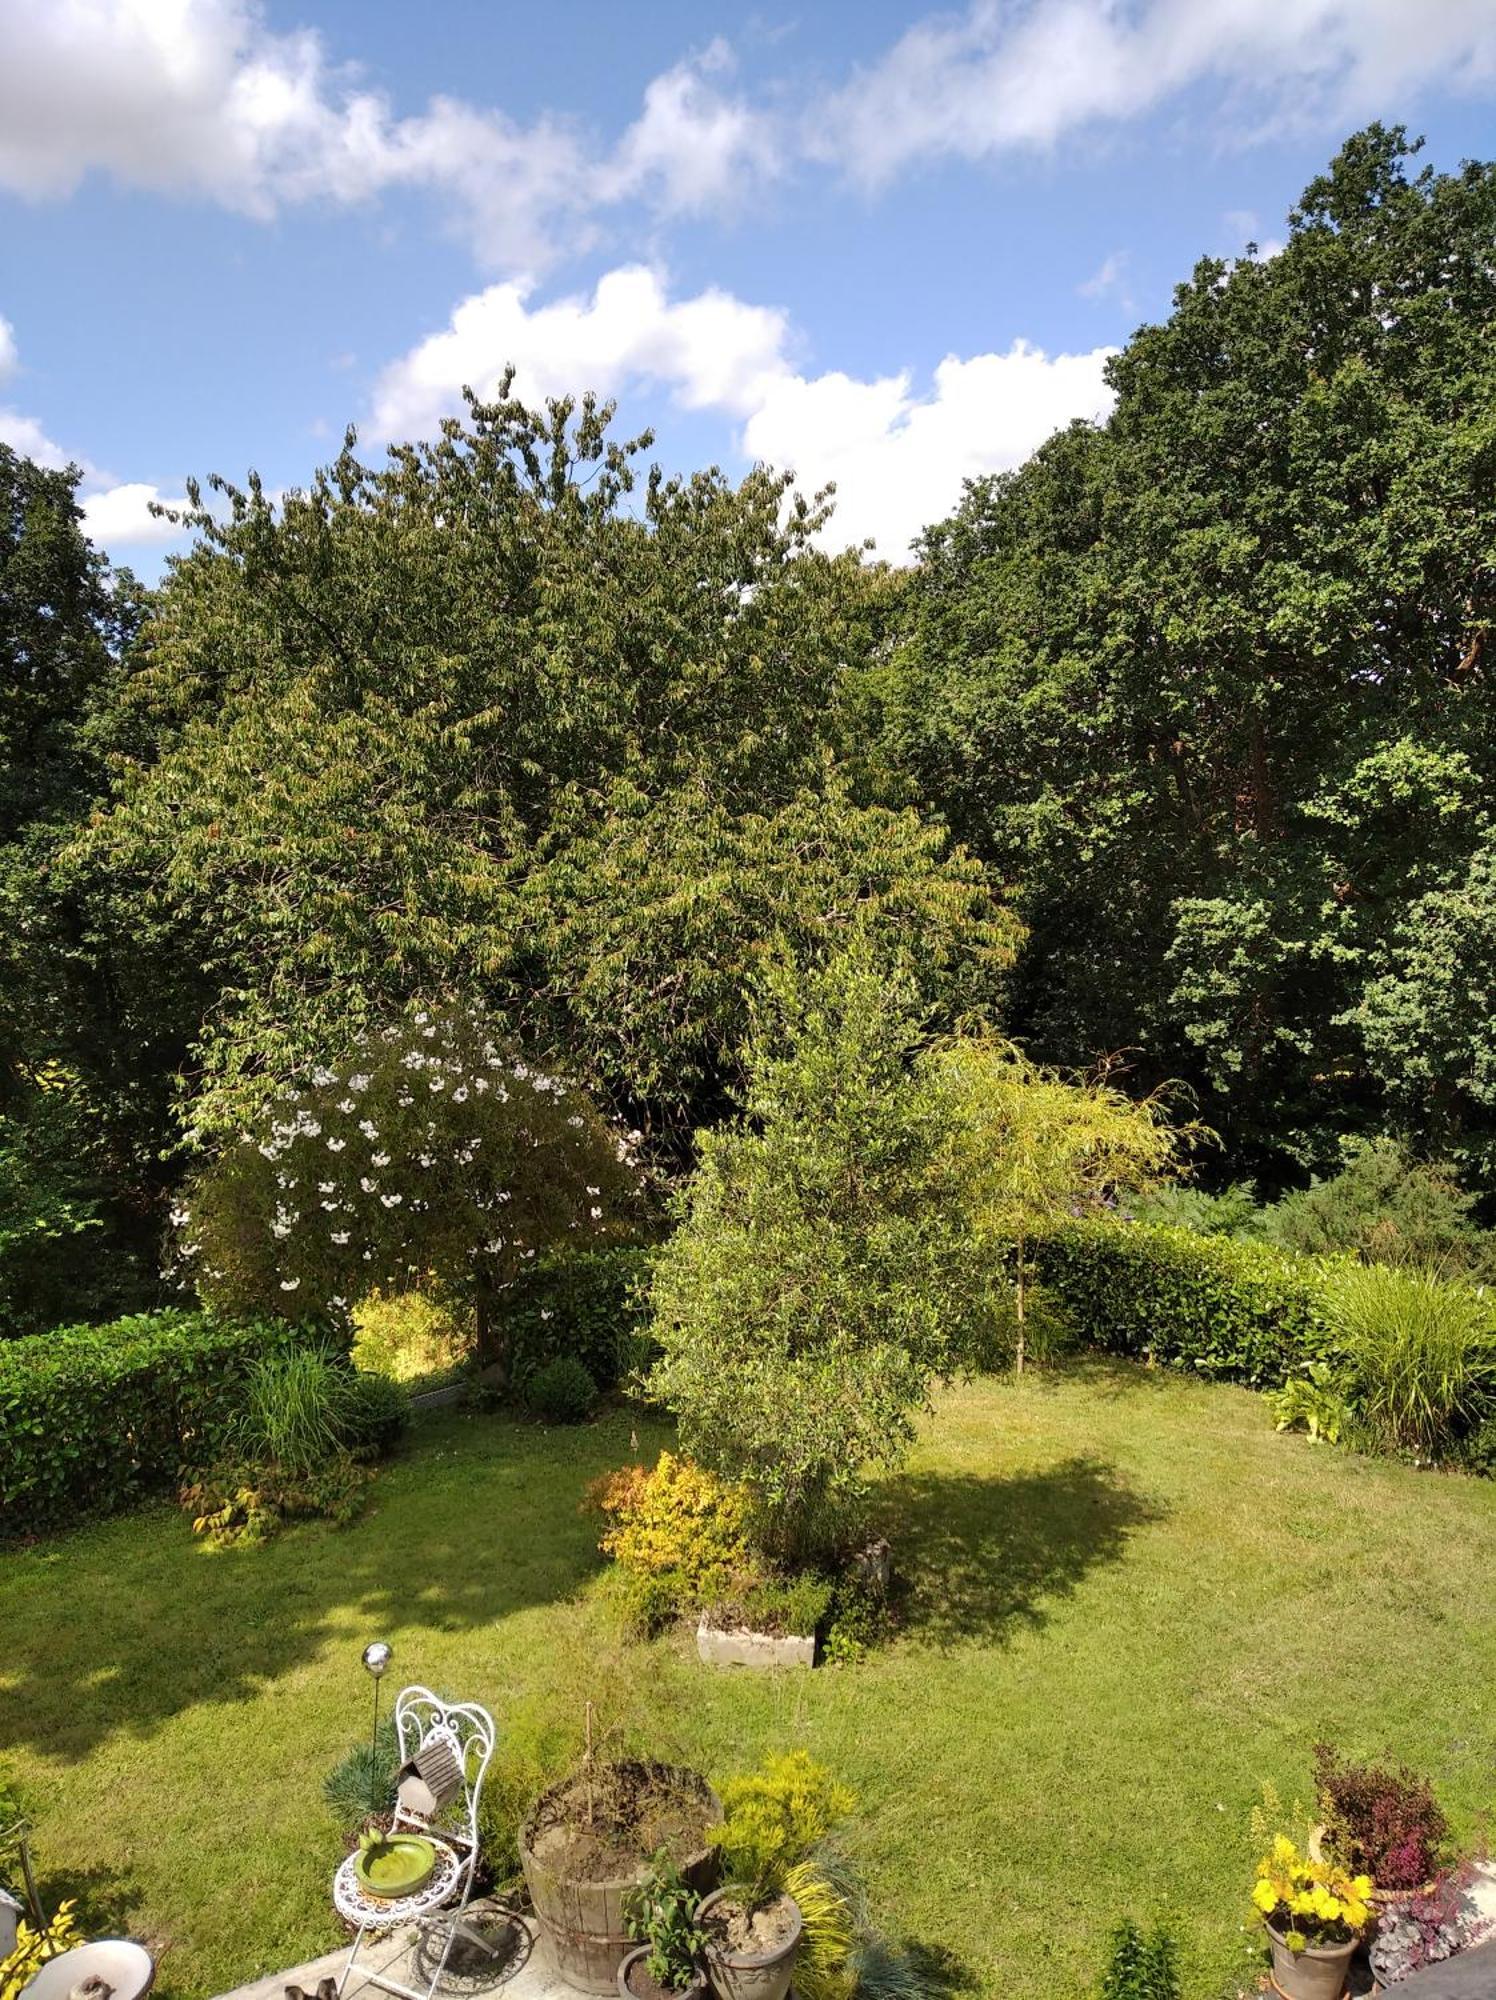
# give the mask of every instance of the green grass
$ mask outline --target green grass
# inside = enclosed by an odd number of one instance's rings
[[[0,1744],[40,1802],[38,1841],[53,1890],[81,1893],[89,1919],[169,1941],[160,1991],[193,2000],[336,1943],[325,1887],[339,1844],[320,1794],[323,1772],[369,1726],[368,1685],[357,1656],[370,1636],[390,1638],[403,1677],[488,1702],[512,1737],[528,1742],[554,1721],[576,1730],[589,1697],[619,1744],[645,1744],[721,1775],[772,1748],[804,1744],[857,1788],[855,1847],[888,1930],[945,1956],[951,1990],[1012,2000],[1077,2000],[1089,1990],[1118,1916],[1168,1920],[1183,1941],[1186,1994],[1211,2000],[1254,1963],[1244,1895],[1252,1858],[1245,1818],[1265,1779],[1303,1791],[1312,1741],[1326,1733],[1352,1752],[1391,1750],[1430,1772],[1461,1837],[1473,1838],[1496,1768],[1496,1485],[1418,1472],[1273,1434],[1261,1401],[1239,1390],[1090,1364],[1016,1385],[983,1381],[945,1397],[912,1468],[884,1493],[885,1520],[913,1592],[904,1635],[862,1666],[780,1678],[702,1670],[684,1641],[623,1642],[593,1584],[592,1523],[576,1511],[583,1480],[627,1456],[632,1416],[558,1433],[484,1417],[433,1419],[378,1483],[373,1510],[350,1531],[298,1530],[264,1550],[206,1554],[173,1509],[151,1509],[6,1558],[0,1568]]]

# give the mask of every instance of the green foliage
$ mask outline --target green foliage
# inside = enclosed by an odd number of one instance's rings
[[[1353,1264],[1335,1275],[1326,1290],[1326,1314],[1357,1420],[1384,1449],[1428,1461],[1441,1457],[1449,1444],[1489,1410],[1496,1387],[1496,1309],[1490,1299],[1470,1287],[1443,1282],[1430,1272]]]
[[[379,1374],[352,1369],[344,1388],[340,1420],[345,1446],[355,1457],[379,1459],[389,1455],[406,1435],[411,1423],[410,1396],[403,1386]]]
[[[719,1786],[725,1817],[710,1835],[721,1855],[727,1882],[754,1907],[784,1890],[787,1871],[808,1859],[855,1805],[852,1794],[803,1750],[768,1758],[758,1772],[729,1779]]]
[[[1132,1919],[1122,1919],[1114,1929],[1110,1942],[1108,1962],[1095,1990],[1096,2000],[1181,2000],[1182,1992],[1178,1968],[1178,1947],[1171,1933],[1161,1925],[1145,1934]]]
[[[523,1393],[525,1407],[531,1415],[546,1423],[563,1425],[581,1423],[594,1413],[598,1399],[598,1385],[583,1363],[571,1355],[557,1355],[527,1375]]]
[[[928,533],[895,657],[871,675],[889,789],[934,809],[1016,894],[1028,929],[1006,1026],[1040,1056],[1073,1064],[1099,1049],[1140,1049],[1145,1077],[1185,1077],[1235,1156],[1257,1156],[1274,1179],[1332,1164],[1341,1133],[1396,1128],[1490,1177],[1496,1091],[1496,846],[1489,803],[1496,778],[1493,671],[1496,390],[1496,166],[1417,172],[1402,130],[1374,126],[1351,137],[1292,213],[1284,249],[1269,259],[1202,257],[1161,323],[1140,328],[1108,368],[1116,403],[1106,423],[1061,431],[1016,472],[972,482],[953,518]]]
[[[756,1535],[792,1569],[843,1536],[867,1466],[894,1463],[907,1447],[935,1379],[954,1370],[972,1345],[974,1264],[953,1164],[951,1096],[923,1066],[916,994],[906,980],[890,979],[861,948],[799,978],[773,976],[752,1047],[745,1120],[701,1138],[700,1164],[678,1206],[679,1225],[655,1262],[651,1299],[660,1354],[648,1390],[676,1414],[683,1444],[701,1463],[750,1489]]]
[[[532,1372],[558,1356],[571,1356],[583,1364],[599,1387],[610,1389],[626,1381],[653,1356],[647,1337],[647,1289],[652,1253],[640,1247],[622,1245],[587,1251],[558,1251],[540,1254],[496,1300],[494,1311],[509,1359],[510,1382],[521,1394]]]
[[[338,1068],[318,1067],[254,1133],[243,1134],[195,1177],[183,1216],[183,1249],[205,1297],[238,1310],[341,1313],[375,1281],[389,1289],[432,1284],[476,1299],[482,1334],[495,1291],[547,1246],[628,1232],[637,1218],[638,1179],[624,1149],[580,1093],[501,1046],[495,1029],[476,1008],[421,1009],[358,1043]]]
[[[761,1570],[749,1547],[747,1498],[741,1487],[725,1481],[692,1462],[663,1450],[652,1470],[633,1464],[599,1478],[588,1490],[586,1504],[601,1514],[607,1524],[599,1542],[602,1552],[612,1557],[629,1582],[624,1605],[632,1623],[643,1631],[657,1630],[688,1612],[739,1595],[761,1581]]]
[[[1264,1210],[1259,1206],[1254,1185],[1249,1182],[1234,1182],[1213,1193],[1191,1186],[1172,1185],[1155,1188],[1126,1204],[1134,1218],[1142,1223],[1191,1229],[1206,1235],[1262,1238]]]
[[[1475,1228],[1471,1215],[1475,1197],[1463,1192],[1448,1167],[1411,1158],[1406,1149],[1390,1139],[1347,1141],[1344,1166],[1338,1174],[1287,1196],[1262,1213],[1263,1233],[1283,1248],[1311,1254],[1353,1253],[1371,1262],[1436,1267],[1448,1276],[1465,1270],[1485,1277],[1496,1270],[1488,1233]]]
[[[650,1946],[645,1968],[658,1985],[670,1991],[683,1991],[696,1981],[707,1938],[695,1919],[700,1895],[685,1878],[666,1847],[655,1854],[644,1875],[624,1900],[625,1929],[633,1941]]]
[[[1275,1388],[1327,1351],[1323,1276],[1317,1266],[1262,1245],[1173,1227],[1080,1219],[1057,1226],[1036,1243],[1036,1260],[1045,1284],[1057,1294],[1081,1335],[1088,1343],[1114,1353],[1193,1369],[1209,1377],[1243,1382],[1255,1388]]]
[[[345,1413],[350,1408],[351,1373],[320,1348],[302,1345],[254,1359],[246,1371],[233,1431],[234,1441],[249,1463],[275,1464],[292,1477],[312,1471],[346,1444]]]
[[[359,1370],[380,1374],[398,1383],[412,1383],[455,1371],[471,1354],[476,1336],[471,1314],[456,1303],[428,1289],[386,1293],[375,1290],[359,1302],[350,1315],[353,1330],[352,1359]]]
[[[355,1833],[368,1819],[393,1811],[396,1797],[396,1772],[400,1760],[397,1735],[393,1715],[382,1715],[374,1739],[363,1738],[331,1768],[323,1782],[323,1797],[335,1816],[341,1832]]]
[[[66,1328],[0,1345],[0,1519],[6,1534],[31,1534],[65,1525],[80,1514],[115,1510],[174,1483],[183,1464],[203,1461],[222,1446],[252,1364],[281,1350],[290,1337],[285,1325],[225,1322],[207,1314],[180,1310],[127,1318],[106,1326]]]
[[[292,1468],[273,1461],[224,1459],[196,1472],[179,1490],[179,1503],[192,1519],[193,1532],[214,1548],[257,1547],[269,1542],[288,1524],[322,1518],[339,1527],[349,1526],[361,1513],[372,1472],[343,1450],[333,1450],[310,1466]]]
[[[857,1984],[854,1963],[862,1901],[860,1886],[840,1858],[822,1850],[812,1859],[802,1860],[785,1870],[784,1887],[798,1907],[803,1928],[795,1958],[794,1991],[798,2000],[851,2000]]]
[[[984,872],[914,814],[854,802],[836,766],[846,662],[869,653],[887,586],[852,554],[825,556],[813,540],[823,517],[764,469],[731,486],[718,472],[636,482],[637,442],[610,439],[611,410],[588,398],[526,410],[503,387],[432,441],[397,447],[383,467],[361,463],[352,443],[309,486],[273,504],[256,481],[191,514],[201,543],[167,578],[118,705],[129,729],[113,800],[78,852],[113,877],[128,908],[176,913],[214,990],[196,1043],[204,1085],[189,1118],[213,1134],[253,1124],[268,1096],[346,1038],[430,994],[476,990],[581,1085],[677,1150],[733,1084],[750,968],[812,935],[824,948],[865,916],[955,1005],[989,994],[1014,938]]]
[[[1339,1371],[1331,1361],[1315,1360],[1308,1362],[1303,1376],[1289,1378],[1282,1388],[1269,1396],[1275,1427],[1281,1431],[1303,1428],[1312,1442],[1324,1441],[1334,1445],[1349,1440],[1355,1423],[1355,1412],[1345,1393]]]

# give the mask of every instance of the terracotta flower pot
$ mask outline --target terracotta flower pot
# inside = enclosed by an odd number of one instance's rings
[[[1346,1990],[1349,1964],[1357,1948],[1358,1939],[1334,1946],[1308,1946],[1300,1952],[1291,1951],[1282,1934],[1268,1926],[1272,1955],[1274,1984],[1285,2000],[1341,2000]]]
[[[729,1948],[712,1936],[712,1919],[723,1903],[733,1901],[729,1892],[719,1890],[702,1902],[699,1917],[708,1937],[706,1956],[712,1991],[718,2000],[784,2000],[790,1989],[803,1928],[799,1908],[787,1894],[782,1899],[792,1915],[792,1928],[786,1941],[769,1951],[756,1953],[745,1949]]]
[[[644,1988],[636,1988],[631,1982],[631,1974],[636,1967],[642,1967],[649,1956],[649,1947],[645,1945],[629,1953],[619,1969],[617,1984],[621,2000],[639,2000]],[[688,1987],[675,1989],[675,2000],[706,2000],[707,1984],[705,1973],[697,1976]]]

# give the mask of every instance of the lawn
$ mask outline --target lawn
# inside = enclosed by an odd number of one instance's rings
[[[487,1416],[432,1419],[378,1483],[375,1508],[350,1531],[300,1530],[265,1550],[212,1555],[193,1545],[185,1519],[161,1506],[5,1558],[0,1575],[0,1745],[40,1801],[38,1840],[52,1887],[81,1893],[89,1916],[169,1942],[160,1991],[192,2000],[335,1943],[325,1890],[338,1839],[319,1795],[322,1772],[367,1725],[369,1688],[357,1655],[370,1636],[392,1640],[398,1673],[489,1704],[517,1744],[555,1723],[574,1728],[589,1697],[620,1743],[643,1743],[721,1774],[773,1747],[803,1744],[847,1778],[861,1798],[855,1845],[888,1930],[945,1955],[951,1990],[1012,2000],[1080,2000],[1116,1916],[1168,1914],[1185,1942],[1189,1995],[1215,2000],[1255,1963],[1243,1919],[1251,1856],[1246,1817],[1264,1779],[1302,1789],[1311,1742],[1326,1733],[1353,1751],[1394,1749],[1432,1774],[1462,1838],[1475,1838],[1496,1771],[1496,1486],[1356,1458],[1271,1433],[1261,1401],[1241,1390],[1092,1363],[1015,1384],[985,1380],[945,1395],[908,1473],[885,1487],[881,1507],[911,1592],[902,1636],[863,1665],[779,1678],[703,1670],[684,1641],[624,1642],[594,1584],[593,1524],[576,1510],[584,1480],[629,1455],[630,1413],[575,1432],[548,1432]]]

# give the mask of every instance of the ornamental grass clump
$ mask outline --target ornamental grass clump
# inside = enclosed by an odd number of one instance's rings
[[[1441,1459],[1462,1434],[1476,1424],[1496,1393],[1496,1312],[1486,1295],[1466,1285],[1444,1281],[1431,1271],[1358,1264],[1344,1268],[1328,1288],[1325,1313],[1357,1424],[1382,1448],[1427,1463]]]

